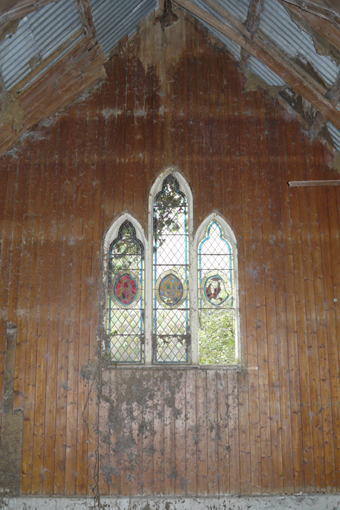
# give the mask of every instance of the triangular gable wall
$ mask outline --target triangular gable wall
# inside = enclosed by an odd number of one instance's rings
[[[298,124],[264,90],[245,92],[243,75],[225,51],[213,45],[194,22],[180,16],[178,22],[162,31],[159,23],[149,17],[129,45],[119,48],[106,66],[108,81],[31,134],[19,149],[1,160],[0,213],[2,233],[0,310],[3,329],[8,321],[17,325],[17,336],[13,410],[23,410],[22,494],[86,495],[95,485],[103,495],[196,495],[282,493],[340,490],[337,467],[340,461],[338,397],[339,379],[337,292],[339,286],[338,187],[290,189],[286,181],[337,178],[337,174],[326,167],[331,157],[318,141],[311,143]],[[236,369],[106,368],[105,357],[98,363],[99,344],[104,338],[101,312],[105,303],[102,273],[104,234],[117,216],[126,211],[135,217],[147,233],[148,195],[154,178],[170,164],[182,172],[192,189],[194,205],[194,229],[214,210],[224,217],[235,233],[238,242],[242,364]],[[0,373],[8,360],[2,351]]]

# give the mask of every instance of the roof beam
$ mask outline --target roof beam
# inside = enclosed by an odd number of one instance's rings
[[[252,35],[255,33],[258,27],[260,19],[260,15],[262,11],[264,4],[264,0],[251,0],[248,10],[247,17],[245,24],[246,27]],[[248,51],[241,47],[241,52],[240,67],[244,70],[246,69],[248,61],[250,54]]]
[[[92,16],[92,12],[90,2],[89,0],[77,0],[78,8],[83,26],[85,28],[86,36],[88,37],[92,37],[96,40],[97,38],[95,29]]]
[[[56,1],[57,0],[2,0],[0,3],[0,26],[8,23],[13,20],[21,18],[25,16],[34,11],[38,10],[44,6]]]
[[[256,34],[252,35],[244,25],[227,11],[213,0],[207,0],[209,4],[225,21],[222,21],[199,7],[190,0],[176,0],[176,3],[240,45],[244,49],[264,63],[271,70],[278,75],[289,85],[305,98],[331,122],[340,130],[340,114],[331,101],[326,97],[327,89],[320,84],[304,71],[269,40],[264,40]]]
[[[340,72],[335,82],[331,88],[330,88],[326,94],[326,97],[335,105],[339,102],[340,96]],[[317,136],[324,125],[326,124],[327,120],[325,116],[322,113],[318,112],[311,126],[310,130],[313,137]]]
[[[260,15],[263,9],[264,4],[264,0],[251,0],[251,2],[248,9],[247,18],[245,24],[246,28],[252,33],[256,31],[260,20]]]

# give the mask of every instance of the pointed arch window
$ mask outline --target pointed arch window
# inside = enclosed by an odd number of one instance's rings
[[[204,220],[193,237],[193,201],[190,188],[181,174],[169,168],[156,179],[149,195],[149,209],[148,242],[139,223],[130,215],[124,214],[112,225],[106,236],[104,249],[108,254],[106,327],[108,342],[107,348],[109,360],[118,364],[235,364],[238,359],[238,340],[239,324],[238,301],[237,244],[232,230],[222,217],[214,213]]]
[[[153,292],[153,358],[155,363],[189,363],[189,350],[191,342],[190,328],[189,269],[189,250],[188,211],[186,195],[180,190],[179,183],[171,173],[164,179],[161,191],[156,194],[153,208],[154,218],[153,241],[154,241],[153,260],[154,287]]]
[[[107,323],[107,330],[109,338],[109,357],[111,361],[118,363],[142,363],[144,359],[144,346],[145,342],[144,327],[144,248],[142,242],[137,238],[135,229],[131,222],[127,220],[122,223],[119,229],[117,238],[110,244],[109,259],[108,290]]]
[[[236,362],[235,339],[235,278],[234,257],[232,243],[224,237],[224,233],[221,224],[214,218],[206,227],[204,238],[199,241],[197,257],[198,265],[198,292],[199,314],[199,364],[231,364]]]

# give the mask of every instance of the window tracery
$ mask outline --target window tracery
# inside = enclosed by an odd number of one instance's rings
[[[194,238],[192,234],[192,198],[191,191],[182,175],[172,169],[168,169],[157,179],[152,188],[149,199],[149,245],[138,222],[126,213],[113,224],[106,237],[104,249],[109,252],[107,287],[106,329],[110,338],[109,347],[109,359],[115,363],[162,364],[166,363],[199,364],[229,364],[237,362],[239,322],[238,301],[237,252],[236,238],[226,221],[214,212],[199,227]]]

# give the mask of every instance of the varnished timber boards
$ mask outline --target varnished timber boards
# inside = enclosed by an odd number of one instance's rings
[[[99,487],[102,494],[126,497],[137,495],[196,496],[226,494],[261,494],[340,491],[339,341],[340,323],[339,223],[340,187],[330,186],[288,188],[288,181],[337,181],[339,175],[327,166],[331,157],[318,141],[311,141],[275,100],[262,91],[246,93],[242,75],[228,54],[213,46],[205,33],[180,15],[177,23],[163,31],[152,15],[140,25],[137,36],[127,45],[121,44],[106,66],[107,80],[90,95],[78,101],[31,135],[14,156],[8,155],[0,160],[0,262],[1,272],[0,305],[1,346],[0,353],[0,388],[3,392],[3,369],[5,361],[3,334],[7,321],[17,324],[16,363],[14,385],[14,410],[24,411],[21,485],[23,494],[88,495]],[[178,368],[114,368],[101,370],[99,399],[94,377],[99,339],[103,331],[101,311],[105,299],[102,281],[102,240],[108,228],[122,211],[134,215],[146,232],[148,193],[160,170],[171,165],[182,171],[194,194],[194,229],[213,211],[218,211],[231,226],[238,241],[242,367],[237,370]]]

